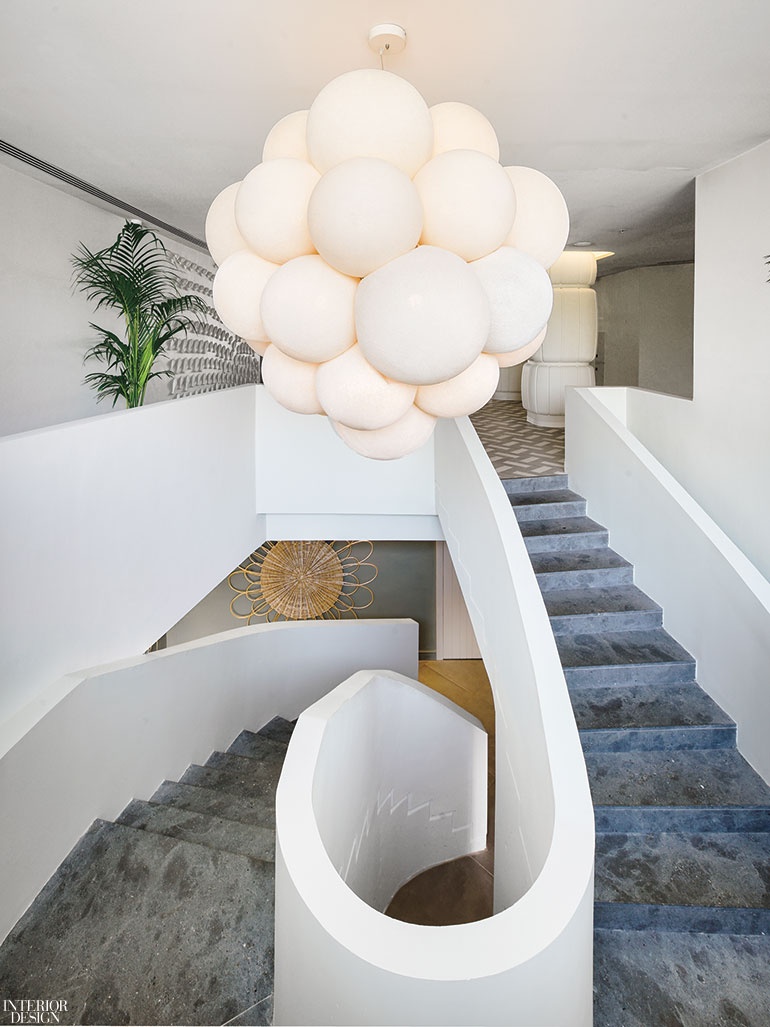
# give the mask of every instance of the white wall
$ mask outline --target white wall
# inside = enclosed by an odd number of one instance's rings
[[[767,668],[770,663],[770,584],[628,428],[628,403],[633,390],[617,389],[570,390],[567,397],[568,424],[566,462],[572,488],[588,498],[588,515],[609,527],[611,545],[634,564],[636,583],[663,607],[665,628],[696,657],[698,682],[738,724],[738,749],[764,778],[770,781],[770,689],[767,682]]]
[[[257,469],[257,505],[266,515],[266,537],[274,539],[309,538],[360,538],[441,539],[441,531],[436,518],[433,489],[434,448],[432,439],[416,452],[396,461],[374,461],[358,455],[339,440],[326,416],[315,415],[301,416],[290,412],[275,402],[263,386],[257,389],[256,423]]]
[[[770,436],[770,290],[764,258],[770,251],[770,141],[701,176],[697,181],[694,350],[694,399],[690,402],[633,390],[628,395],[628,426],[766,576],[770,578],[770,534],[767,529],[767,511],[770,506],[770,468],[767,457],[767,441]]]
[[[254,386],[155,405],[0,439],[0,478],[4,488],[0,511],[0,681],[0,720],[34,697],[43,686],[69,672],[142,652],[215,586],[245,556],[263,541],[255,509],[254,434]]]
[[[693,308],[693,264],[684,264],[634,269],[601,278],[596,283],[600,330],[604,339],[603,385],[637,386],[665,393],[686,396],[692,396]]]
[[[111,399],[97,405],[95,392],[82,383],[84,375],[99,364],[83,365],[83,356],[96,337],[88,325],[92,321],[110,327],[115,316],[106,311],[95,312],[94,305],[72,287],[71,255],[82,242],[95,251],[113,243],[125,219],[121,216],[20,170],[23,166],[9,158],[0,165],[0,221],[3,227],[3,244],[0,250],[0,350],[3,372],[0,376],[0,437],[110,411]],[[148,401],[167,397],[167,384],[161,380],[149,384]],[[200,260],[200,252],[173,242],[174,250]]]
[[[122,219],[0,163],[0,206],[4,240],[0,252],[0,344],[3,360],[3,373],[0,377],[0,434],[4,435],[87,416],[97,413],[95,394],[83,384],[83,356],[89,344],[89,321],[95,320],[93,308],[83,296],[72,292],[70,256],[81,240],[96,248],[110,243],[118,233]]]

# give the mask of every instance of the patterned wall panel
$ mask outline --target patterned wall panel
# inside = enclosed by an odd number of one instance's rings
[[[168,368],[174,372],[168,383],[169,397],[176,398],[260,382],[260,359],[248,345],[233,334],[224,326],[214,308],[212,300],[212,288],[214,277],[213,265],[202,255],[200,263],[181,255],[169,247],[169,259],[177,271],[181,292],[194,292],[204,297],[207,305],[205,313],[196,317],[194,326],[185,337],[175,339],[166,351]]]

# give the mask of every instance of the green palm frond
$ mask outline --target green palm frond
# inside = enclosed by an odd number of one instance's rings
[[[170,376],[170,371],[152,371],[153,363],[170,339],[188,330],[194,322],[188,314],[205,311],[206,304],[202,297],[192,294],[181,294],[164,245],[154,233],[136,223],[126,222],[112,245],[94,253],[82,244],[72,258],[75,285],[96,307],[114,310],[121,315],[125,325],[125,339],[93,323],[91,327],[99,337],[86,353],[83,360],[101,360],[108,370],[88,374],[84,380],[99,393],[99,399],[112,396],[113,406],[121,395],[129,407],[142,405],[147,385],[152,378]]]

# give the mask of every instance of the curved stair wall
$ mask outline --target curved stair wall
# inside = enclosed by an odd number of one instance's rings
[[[0,832],[0,941],[5,936],[79,838],[96,818],[113,820],[131,799],[148,799],[164,778],[177,778],[190,763],[203,763],[214,748],[224,748],[245,725],[255,730],[276,716],[292,719],[354,671],[371,662],[411,676],[417,673],[418,625],[408,620],[352,621],[310,621],[246,627],[68,677],[49,688],[30,709],[3,725],[0,734],[0,809],[13,830]]]
[[[299,716],[276,795],[276,954],[275,1023],[425,1022],[428,995],[441,1006],[441,994],[435,983],[423,986],[424,999],[407,998],[415,983],[399,981],[399,973],[414,977],[420,963],[411,965],[415,934],[423,951],[432,948],[436,929],[413,927],[382,915],[399,886],[429,867],[484,848],[486,833],[487,738],[480,722],[442,696],[408,677],[375,671],[360,671]],[[372,988],[382,996],[373,1004]]]
[[[736,721],[738,749],[764,779],[770,783],[770,689],[766,686],[770,651],[770,583],[643,443],[628,426],[649,394],[633,388],[573,389],[567,392],[566,466],[573,488],[587,498],[589,515],[605,524],[612,532],[613,546],[635,565],[637,584],[666,611],[666,627],[697,660],[699,685]],[[671,401],[671,397],[651,397],[657,401]]]
[[[366,833],[373,830],[376,805],[397,807],[402,796],[386,782],[376,795],[373,781],[358,781],[360,754],[392,745],[386,764],[396,767],[400,735],[378,729],[377,719],[355,721],[322,752],[324,723],[310,711],[294,738],[278,793],[276,889],[276,1023],[377,1024],[493,1024],[590,1026],[592,1018],[593,813],[583,757],[559,659],[540,593],[509,501],[468,420],[438,423],[435,448],[437,509],[494,691],[497,741],[495,857],[495,916],[473,923],[433,929],[389,919],[358,896],[363,895],[381,908],[399,874],[381,874],[377,848],[366,852]],[[405,803],[418,812],[433,791],[417,775]],[[336,763],[346,755],[352,747],[349,783]],[[324,781],[326,759],[332,759],[336,772]],[[360,866],[350,870],[357,852]]]

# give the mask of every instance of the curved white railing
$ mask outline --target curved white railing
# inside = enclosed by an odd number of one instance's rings
[[[335,869],[330,881],[335,904],[358,906],[361,901],[382,912],[401,885],[428,867],[483,849],[486,843],[487,734],[477,720],[444,697],[413,679],[385,671],[360,671],[348,679],[300,715],[285,762],[276,799],[277,831],[291,882],[307,881],[301,891],[310,889],[320,862]],[[283,1019],[299,1023],[293,1004],[293,965],[302,928],[281,917],[280,988]]]
[[[277,830],[275,1023],[347,1024],[499,1024],[586,1027],[592,1023],[593,813],[582,753],[555,644],[529,561],[506,495],[468,421],[439,423],[436,440],[437,508],[490,677],[496,705],[497,760],[496,781],[495,916],[475,923],[439,928],[407,924],[387,918],[348,888],[323,842],[318,808],[347,798],[310,783],[307,760],[323,759],[319,728],[299,736],[308,749],[295,767],[289,760],[279,790]],[[376,720],[352,726],[352,735],[340,732],[338,745],[400,747],[399,732],[378,732]],[[354,843],[356,834],[349,828],[335,844]],[[417,793],[424,785],[419,775],[410,786]]]
[[[0,727],[0,810],[11,829],[0,833],[0,941],[4,937],[94,818],[113,819],[132,798],[149,798],[164,778],[178,778],[190,763],[203,762],[214,749],[226,748],[243,727],[255,730],[277,715],[292,719],[369,660],[407,675],[417,673],[418,625],[410,620],[310,621],[244,627],[147,655],[92,669],[54,683],[30,705]]]

